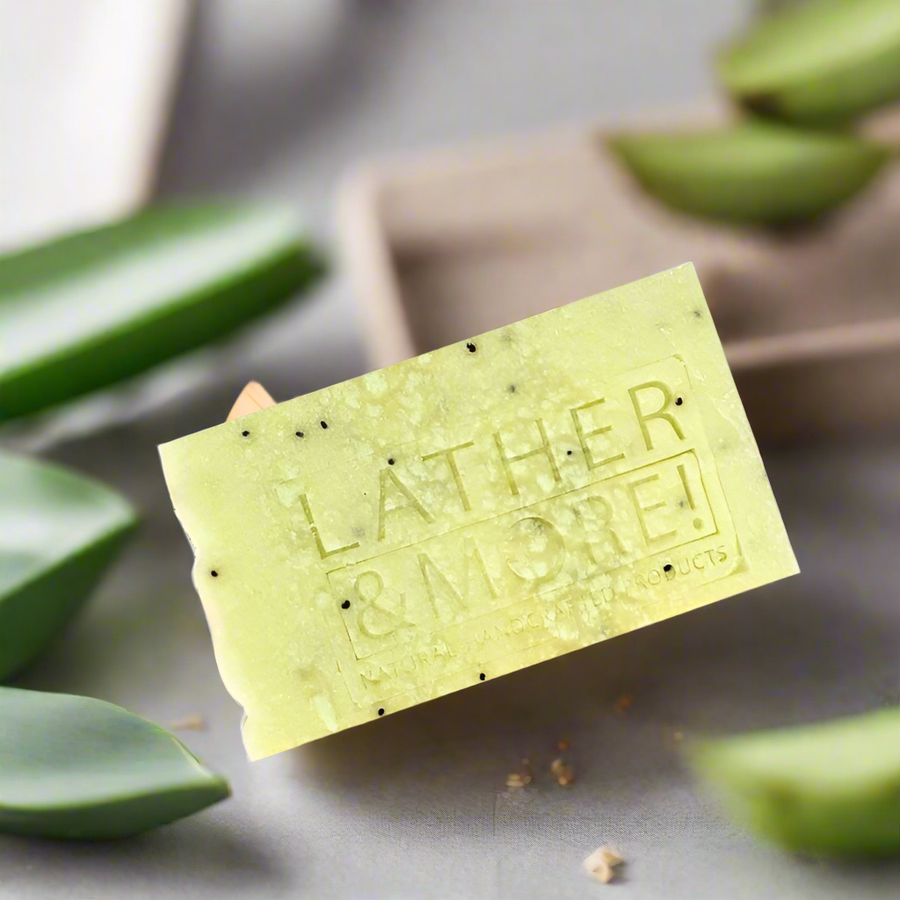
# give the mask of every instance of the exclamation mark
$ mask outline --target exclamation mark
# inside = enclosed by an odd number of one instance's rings
[[[696,506],[686,473],[684,464],[678,464],[677,470],[681,480],[687,502],[692,510],[696,509]],[[693,520],[694,527],[700,531],[703,527],[703,521],[698,517]]]

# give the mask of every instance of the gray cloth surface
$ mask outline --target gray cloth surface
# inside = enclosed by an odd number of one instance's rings
[[[681,765],[671,732],[717,733],[854,712],[900,701],[900,615],[895,574],[900,535],[900,436],[870,442],[766,453],[768,469],[804,574],[251,765],[238,738],[240,713],[219,682],[201,607],[190,586],[190,550],[172,513],[156,458],[155,445],[225,413],[238,385],[230,382],[179,408],[57,449],[53,456],[116,484],[138,502],[146,519],[139,535],[89,608],[18,685],[92,695],[123,705],[161,723],[199,712],[209,729],[180,735],[193,750],[232,780],[234,798],[187,820],[132,840],[110,845],[73,845],[0,837],[0,896],[3,900],[178,897],[188,898],[588,898],[613,889],[616,897],[736,900],[743,898],[894,898],[900,879],[897,864],[866,867],[802,862],[755,842],[696,791]],[[629,863],[622,882],[613,888],[597,884],[581,871],[581,859],[605,841],[620,846]],[[561,736],[569,740],[578,781],[562,789],[545,776]],[[505,777],[527,754],[544,777],[525,793],[507,793]],[[621,716],[612,707],[620,693],[633,694],[634,705]]]

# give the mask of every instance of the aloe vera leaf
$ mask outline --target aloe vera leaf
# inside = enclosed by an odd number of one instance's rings
[[[742,225],[769,226],[791,225],[814,220],[846,203],[876,176],[891,157],[890,148],[848,135],[807,131],[759,119],[752,119],[713,130],[624,134],[609,139],[610,147],[647,192],[675,210]]]
[[[230,796],[228,781],[207,768],[173,735],[144,719],[110,703],[86,697],[24,690],[0,687],[0,830],[23,835],[70,839],[107,839],[129,836],[179,819]]]
[[[691,756],[697,773],[715,787],[734,816],[761,835],[789,850],[820,855],[845,856],[900,856],[900,708],[893,708],[816,724],[740,735],[699,745]]]
[[[718,73],[728,91],[741,103],[761,113],[805,125],[838,126],[872,110],[900,99],[900,4],[895,0],[809,0],[803,3],[793,3],[757,20],[748,32],[722,51],[717,58]]]
[[[0,258],[0,421],[26,415],[135,375],[167,359],[222,336],[287,301],[316,280],[324,267],[305,240],[292,213],[280,208],[208,203],[154,207],[112,225],[63,237],[58,240]]]
[[[136,524],[135,512],[125,500],[109,488],[59,466],[0,451],[0,680],[5,680],[29,663],[63,628],[88,597]]]

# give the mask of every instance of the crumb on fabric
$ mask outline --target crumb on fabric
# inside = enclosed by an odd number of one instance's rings
[[[521,761],[522,770],[509,773],[506,779],[506,787],[513,789],[518,789],[526,786],[532,782],[533,777],[529,758],[523,757]]]
[[[622,694],[614,703],[613,707],[616,712],[621,715],[633,705],[634,699],[632,695],[628,694]]]
[[[618,850],[608,845],[604,845],[597,849],[586,858],[583,863],[585,869],[602,883],[609,883],[615,876],[614,868],[624,863],[624,859]]]
[[[530,783],[530,776],[524,776],[518,773],[511,773],[507,775],[506,782],[506,787],[513,789],[523,788],[527,783]]]
[[[560,751],[566,751],[569,747],[568,741],[564,739],[560,739],[557,743],[557,749]]]
[[[168,726],[171,731],[190,730],[198,731],[206,729],[206,721],[202,715],[194,713],[170,721]]]
[[[574,773],[571,765],[561,758],[556,758],[550,765],[550,770],[557,782],[561,786],[566,786],[574,781]]]

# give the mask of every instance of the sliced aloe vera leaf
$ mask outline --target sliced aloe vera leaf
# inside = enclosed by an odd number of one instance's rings
[[[229,796],[230,790],[226,780],[203,765],[178,739],[160,727],[113,704],[86,697],[0,687],[0,830],[18,834],[70,839],[109,839],[132,835],[191,814]]]
[[[758,20],[748,33],[723,51],[718,58],[718,73],[726,88],[744,104],[766,114],[809,125],[837,125],[900,98],[900,4],[895,0],[806,0]]]
[[[766,226],[792,225],[811,221],[841,206],[867,185],[892,156],[889,147],[847,135],[808,131],[758,119],[751,119],[718,129],[672,133],[658,132],[617,135],[608,143],[646,191],[670,207],[691,214],[739,224]]]
[[[0,421],[28,414],[137,374],[162,361],[231,332],[245,322],[286,302],[319,277],[323,265],[304,240],[294,216],[287,209],[221,204],[157,206],[113,225],[75,234],[35,248],[0,257]]]
[[[747,734],[703,744],[694,750],[692,760],[696,771],[719,791],[735,818],[751,826],[756,832],[789,850],[821,855],[848,856],[900,856],[900,707],[812,725]]]
[[[102,484],[54,465],[0,451],[0,680],[4,680],[28,664],[62,629],[87,598],[137,522],[134,511],[122,497]]]

